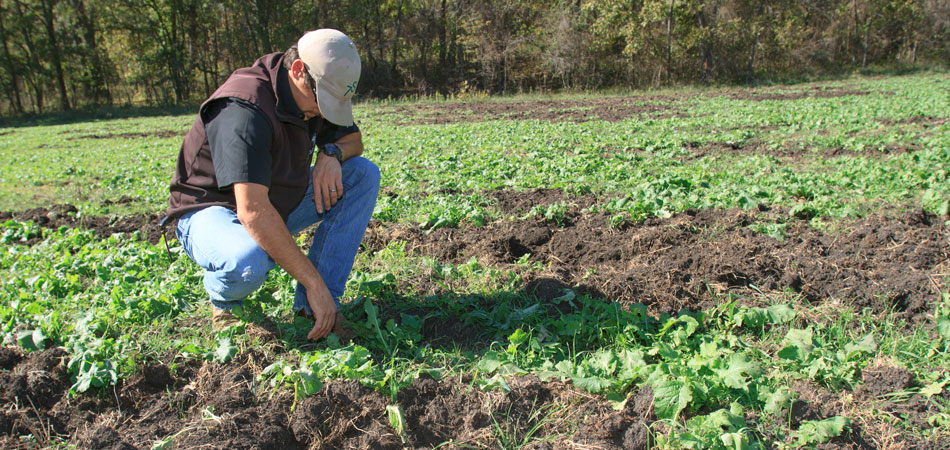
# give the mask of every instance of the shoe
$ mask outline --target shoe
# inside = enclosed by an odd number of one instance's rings
[[[213,306],[212,321],[212,327],[216,330],[222,330],[239,324],[240,320],[229,310],[224,310],[214,307]]]

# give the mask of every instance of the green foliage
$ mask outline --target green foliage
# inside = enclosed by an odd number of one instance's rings
[[[793,439],[792,448],[799,448],[824,443],[831,439],[840,435],[851,425],[851,419],[844,417],[837,416],[818,421],[803,421],[798,430],[794,431],[791,435]]]
[[[750,299],[724,293],[718,306],[702,311],[652,317],[644,305],[620,305],[567,290],[543,300],[524,292],[524,280],[546,276],[547,262],[528,254],[506,265],[487,265],[476,256],[458,264],[413,255],[411,244],[398,239],[359,255],[341,306],[358,336],[355,344],[341,345],[336,336],[315,344],[304,339],[311,325],[304,318],[289,321],[294,282],[279,267],[246,303],[242,321],[277,323],[281,352],[262,346],[243,324],[218,332],[205,325],[208,313],[200,272],[171,242],[172,262],[162,244],[148,245],[139,234],[102,238],[81,229],[45,229],[33,223],[8,220],[0,224],[0,332],[3,342],[33,352],[56,347],[66,348],[73,395],[107,390],[150,360],[168,358],[227,362],[250,348],[264,353],[268,361],[258,380],[270,390],[293,389],[297,399],[318,393],[330,379],[356,380],[390,398],[389,422],[398,434],[405,435],[406,420],[396,401],[398,392],[419,376],[471,377],[472,387],[507,390],[509,377],[530,373],[545,381],[563,380],[622,409],[629,396],[649,387],[662,430],[655,443],[662,448],[750,448],[814,446],[846,431],[847,417],[805,423],[791,430],[787,415],[797,395],[790,380],[807,380],[834,394],[845,395],[861,383],[861,370],[878,357],[895,359],[920,382],[889,401],[916,396],[942,408],[929,418],[935,426],[946,425],[947,349],[950,344],[950,296],[934,304],[931,319],[909,324],[873,316],[812,311],[790,292],[758,308],[772,292]],[[559,189],[569,195],[591,195],[594,212],[615,228],[693,208],[742,208],[760,211],[768,221],[741,225],[781,240],[804,220],[834,228],[836,218],[857,217],[896,206],[943,212],[947,204],[948,124],[935,119],[925,127],[903,119],[941,115],[948,105],[945,76],[922,74],[898,78],[854,79],[821,87],[869,91],[868,96],[754,101],[686,94],[690,116],[670,121],[644,117],[615,122],[557,123],[533,120],[473,121],[433,126],[395,126],[384,117],[389,106],[365,104],[358,110],[369,156],[382,168],[384,189],[374,215],[380,222],[439,227],[471,227],[533,214],[564,226],[579,203],[569,198],[515,212],[501,211],[494,190]],[[164,209],[178,138],[147,136],[155,130],[184,131],[193,119],[191,114],[18,128],[0,136],[0,155],[6,162],[0,178],[1,209],[24,209],[43,196],[78,205],[72,219]],[[515,448],[528,445],[532,434],[509,426],[497,415],[494,440]],[[465,328],[465,342],[448,342],[432,337],[447,326]],[[135,138],[71,139],[78,136],[123,133],[147,135]],[[916,142],[913,151],[886,153],[887,145]],[[733,149],[696,154],[697,147],[723,145]],[[130,206],[107,204],[123,195],[136,198]],[[532,427],[542,422],[547,410],[531,420]],[[172,447],[174,435],[155,442]]]

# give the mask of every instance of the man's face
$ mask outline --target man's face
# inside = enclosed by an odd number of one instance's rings
[[[307,75],[307,68],[301,59],[297,59],[293,63],[289,72],[290,84],[293,97],[298,107],[303,113],[306,120],[316,117],[321,115],[319,107],[316,98],[316,85],[314,80]]]

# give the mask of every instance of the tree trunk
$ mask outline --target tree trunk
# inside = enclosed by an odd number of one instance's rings
[[[33,112],[42,114],[44,105],[44,92],[43,87],[45,80],[37,79],[40,75],[38,71],[25,71],[25,79],[32,89],[32,97]],[[27,61],[38,61],[39,59],[31,33],[32,27],[27,26],[25,27],[20,27],[27,50]],[[27,17],[23,10],[23,6],[20,0],[14,0],[14,4],[20,17]]]
[[[10,75],[11,81],[11,86],[9,90],[10,101],[14,114],[23,114],[23,108],[20,98],[18,74],[9,50],[7,33],[3,23],[3,16],[4,10],[0,10],[0,39],[3,43],[2,48],[3,46],[4,65]]]
[[[84,0],[73,0],[73,5],[76,11],[79,24],[83,34],[83,38],[89,58],[86,62],[90,71],[92,87],[92,93],[95,104],[99,104],[104,98],[106,104],[112,104],[112,97],[105,78],[102,59],[100,55],[96,39],[95,19],[94,15],[87,13]]]
[[[670,0],[670,4],[668,17],[667,28],[667,44],[666,67],[666,71],[667,81],[670,81],[672,77],[671,52],[672,44],[673,15],[675,0]]]
[[[753,25],[753,36],[751,50],[747,68],[747,75],[748,83],[751,84],[754,82],[754,63],[756,52],[758,34]]]
[[[852,0],[853,16],[853,23],[852,27],[850,27],[848,35],[847,51],[851,57],[852,64],[856,64],[856,58],[855,53],[852,47],[857,39],[859,19],[858,17],[857,0]]]
[[[58,86],[60,97],[60,106],[62,110],[67,111],[71,110],[66,88],[62,64],[62,51],[59,46],[56,36],[53,10],[58,0],[41,0],[40,4],[42,12],[44,26],[46,30],[48,40],[53,64],[56,72]]]
[[[863,47],[862,68],[865,68],[867,65],[867,61],[869,42],[869,33],[871,25],[871,13],[870,8],[866,13],[865,22]]]
[[[438,29],[439,49],[439,67],[443,70],[446,65],[447,51],[446,44],[447,46],[447,26],[446,22],[447,18],[447,0],[442,0],[441,3],[440,16]],[[440,84],[444,85],[444,77]]]
[[[707,35],[708,29],[704,12],[704,0],[699,0],[697,12],[697,23],[700,30],[703,34],[700,45],[702,76],[703,82],[708,82],[710,77],[710,68],[709,45]]]
[[[399,0],[397,3],[396,20],[394,36],[392,43],[392,53],[390,65],[391,67],[391,72],[394,76],[396,74],[396,70],[398,57],[399,43],[401,32],[402,6],[405,0]]]

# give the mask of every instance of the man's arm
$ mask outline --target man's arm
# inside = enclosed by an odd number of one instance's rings
[[[312,175],[312,179],[314,190],[314,200],[317,212],[323,215],[324,211],[323,205],[327,205],[327,209],[335,205],[343,194],[342,171],[338,160],[321,152],[318,155]],[[343,136],[334,142],[342,151],[342,160],[361,155],[364,148],[360,132],[354,132]]]
[[[274,208],[268,197],[268,187],[253,183],[234,183],[234,188],[238,218],[251,236],[271,258],[306,288],[308,302],[314,314],[315,323],[313,328],[308,334],[308,338],[316,340],[327,336],[333,327],[337,310],[335,302],[318,271],[298,247],[278,212]]]

